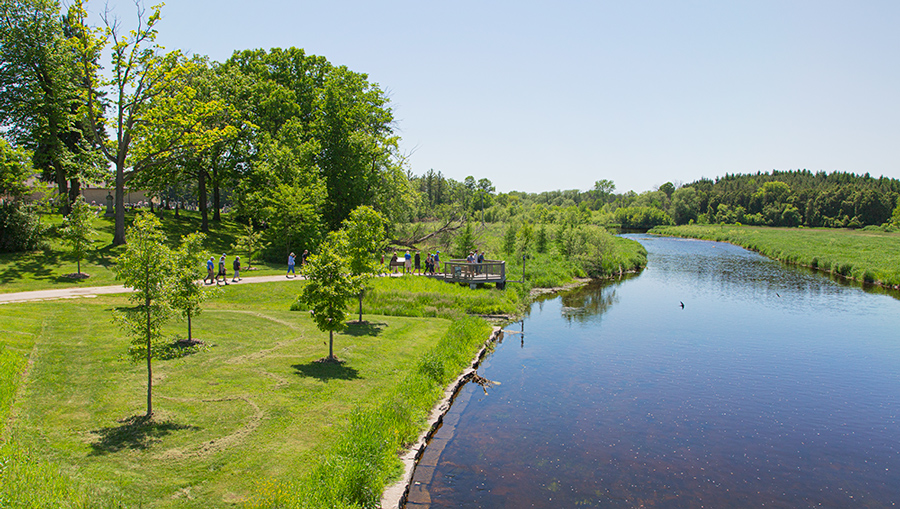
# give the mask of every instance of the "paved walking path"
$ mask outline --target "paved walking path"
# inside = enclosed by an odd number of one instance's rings
[[[21,302],[92,297],[99,295],[126,293],[133,291],[132,289],[120,285],[116,286],[75,287],[0,294],[0,304]],[[229,285],[238,285],[267,282],[300,280],[304,278],[301,274],[291,278],[287,278],[283,275],[274,275],[272,276],[259,276],[242,278],[239,282],[231,283],[229,279]]]
[[[118,286],[73,287],[58,289],[50,289],[22,292],[0,294],[0,304],[36,301],[93,297],[98,295],[128,293],[134,290],[120,285]],[[229,280],[229,285],[238,285],[269,282],[303,280],[304,276],[299,274],[294,277],[287,278],[283,275],[259,276],[242,278],[239,282],[233,283]],[[399,277],[403,274],[384,274],[383,276]]]

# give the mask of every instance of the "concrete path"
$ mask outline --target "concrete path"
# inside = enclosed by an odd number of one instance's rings
[[[0,294],[0,304],[35,301],[92,297],[99,295],[125,293],[130,293],[132,289],[120,285],[118,286],[75,287]],[[281,281],[292,281],[304,279],[301,275],[287,279],[283,274],[274,276],[259,276],[242,278],[240,282],[232,283],[229,279],[229,285],[237,285]]]

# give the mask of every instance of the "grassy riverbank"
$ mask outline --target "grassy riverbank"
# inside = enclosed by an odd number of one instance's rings
[[[399,473],[398,448],[414,440],[442,389],[468,362],[490,333],[490,326],[478,318],[445,319],[366,315],[367,323],[353,326],[335,337],[336,354],[347,362],[338,366],[314,362],[325,355],[327,335],[317,330],[306,314],[287,310],[299,291],[296,282],[231,286],[194,321],[194,334],[208,346],[186,357],[154,362],[156,417],[148,423],[140,419],[145,403],[145,366],[126,360],[127,341],[109,319],[114,308],[128,305],[125,296],[2,305],[0,309],[2,332],[0,359],[0,417],[5,425],[0,456],[0,506],[15,507],[337,507],[376,503],[386,482]],[[183,334],[183,322],[167,326],[168,334]],[[414,284],[413,278],[394,278],[399,285]],[[423,297],[426,307],[445,305]],[[467,291],[475,295],[497,290]],[[378,286],[392,284],[386,277]]]
[[[881,231],[815,228],[780,228],[725,225],[687,225],[656,227],[650,233],[728,242],[756,251],[768,257],[789,263],[803,265],[857,280],[892,287],[900,287],[900,233],[889,233]]]

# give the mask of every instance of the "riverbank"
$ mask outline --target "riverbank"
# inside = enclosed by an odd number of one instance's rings
[[[817,228],[782,228],[727,225],[685,225],[656,227],[648,232],[654,234],[726,242],[752,250],[770,258],[787,263],[806,267],[864,283],[874,284],[894,289],[900,289],[900,233],[890,233],[881,231]]]

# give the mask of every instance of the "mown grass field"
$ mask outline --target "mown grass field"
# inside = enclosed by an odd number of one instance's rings
[[[127,359],[127,340],[111,321],[112,310],[129,304],[125,296],[0,305],[0,415],[4,428],[0,459],[0,506],[5,507],[341,507],[376,497],[389,477],[398,474],[397,447],[412,441],[443,386],[462,369],[491,330],[484,321],[467,317],[452,323],[445,319],[365,315],[367,323],[353,325],[335,337],[335,353],[346,362],[337,366],[314,362],[327,354],[327,334],[318,331],[306,313],[288,311],[300,288],[295,282],[230,286],[193,321],[194,336],[204,341],[207,347],[183,358],[154,361],[154,419],[148,423],[140,419],[146,408],[146,366]],[[170,335],[184,334],[185,323],[175,321],[166,327]]]
[[[93,249],[81,263],[82,272],[91,275],[86,279],[73,279],[65,276],[77,272],[77,265],[68,248],[60,241],[56,230],[63,220],[60,214],[41,215],[43,225],[49,228],[46,237],[47,249],[32,252],[10,253],[0,253],[0,293],[9,293],[57,288],[103,286],[117,284],[112,268],[116,258],[124,251],[124,246],[112,246],[114,223],[112,218],[98,217],[94,220],[94,227],[98,233],[93,239]],[[246,267],[246,253],[236,252],[231,247],[243,231],[242,226],[224,215],[221,222],[210,222],[210,232],[204,246],[217,259],[223,253],[227,253],[229,262],[228,269],[231,273],[230,263],[235,255],[240,256]],[[180,211],[180,219],[175,219],[170,210],[163,221],[163,226],[171,245],[175,246],[183,236],[200,230],[201,223],[199,213]],[[244,275],[271,275],[281,273],[286,269],[286,259],[284,265],[266,263],[255,258],[251,263],[257,270],[245,272]],[[134,217],[134,211],[128,211],[125,218],[128,225]]]
[[[650,233],[728,242],[759,252],[768,257],[789,263],[804,265],[857,280],[893,287],[900,285],[900,233],[890,233],[878,231],[818,228],[780,228],[725,225],[687,225],[677,226],[655,227]]]

